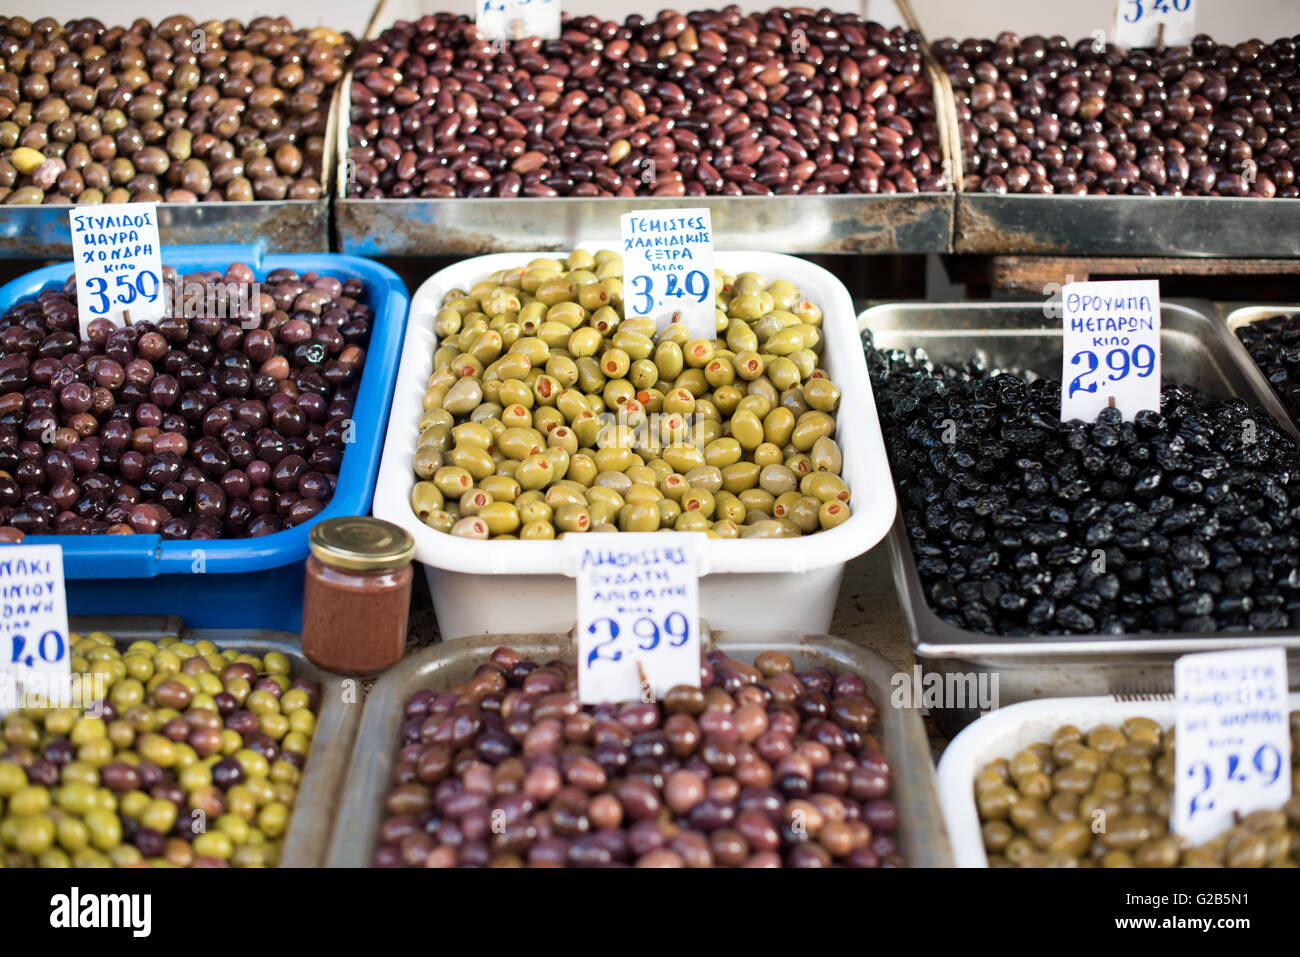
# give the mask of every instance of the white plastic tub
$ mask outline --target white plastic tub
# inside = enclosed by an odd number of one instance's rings
[[[843,477],[851,491],[852,516],[840,526],[796,539],[711,540],[699,535],[701,615],[712,629],[828,632],[845,563],[881,542],[895,518],[896,500],[851,300],[845,287],[828,271],[798,258],[765,252],[716,252],[715,268],[734,274],[749,271],[792,282],[823,310],[823,366],[842,391],[835,436],[843,452]],[[555,252],[498,254],[474,258],[440,271],[422,284],[413,298],[373,506],[373,514],[408,529],[416,541],[416,559],[424,565],[443,639],[485,634],[569,631],[576,621],[576,587],[572,576],[572,557],[583,535],[560,541],[478,541],[459,538],[431,529],[418,520],[408,504],[415,478],[412,464],[425,391],[437,342],[431,323],[448,289],[466,288],[490,274]]]
[[[1017,752],[1037,742],[1050,742],[1052,734],[1061,726],[1072,725],[1084,732],[1103,724],[1118,725],[1131,717],[1145,717],[1158,722],[1166,729],[1175,726],[1176,710],[1172,694],[1153,700],[1118,700],[1112,697],[1055,698],[1026,701],[994,711],[967,726],[946,748],[938,766],[937,783],[940,801],[957,867],[988,867],[973,786],[980,770],[991,760],[1013,757]],[[1300,710],[1300,692],[1289,695],[1289,710]]]

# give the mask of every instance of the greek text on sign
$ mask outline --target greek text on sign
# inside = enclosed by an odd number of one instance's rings
[[[1159,411],[1161,380],[1159,282],[1154,280],[1068,283],[1063,288],[1062,420],[1078,419],[1091,423],[1099,412],[1113,404],[1128,421],[1145,409]]]
[[[535,37],[545,40],[559,39],[561,32],[561,0],[478,0],[476,11],[476,26],[481,36],[488,41],[501,41],[508,42],[527,37]]]
[[[120,326],[140,321],[156,321],[163,318],[165,310],[156,203],[127,204],[110,204],[74,209],[69,212],[81,332],[84,339],[92,319],[105,318]]]
[[[717,336],[712,237],[710,211],[706,208],[638,211],[625,214],[620,218],[625,316],[653,317],[659,331],[674,321],[687,325],[691,337],[713,341]]]
[[[1175,745],[1175,804],[1172,829],[1196,846],[1215,837],[1233,825],[1235,814],[1282,807],[1291,797],[1291,765],[1286,654],[1282,648],[1194,654],[1181,657],[1175,663],[1177,718]]]
[[[61,547],[56,545],[7,545],[0,548],[0,714],[28,699],[38,684],[56,705],[67,700],[71,684],[67,613]]]
[[[577,626],[580,701],[585,704],[619,701],[655,701],[677,684],[699,686],[701,657],[699,627],[698,568],[692,535],[665,536],[652,533],[625,533],[618,536],[581,536],[577,564],[578,605]],[[615,545],[603,544],[611,538],[618,538]]]
[[[1158,42],[1166,46],[1189,45],[1195,35],[1195,9],[1200,0],[1118,0],[1116,7],[1114,41],[1117,46],[1127,49],[1156,46]]]

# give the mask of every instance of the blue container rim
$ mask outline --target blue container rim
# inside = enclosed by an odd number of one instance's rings
[[[248,264],[260,279],[279,267],[363,280],[374,318],[353,416],[353,441],[346,446],[333,498],[317,516],[294,528],[256,538],[196,540],[163,540],[159,535],[29,535],[27,543],[61,545],[66,579],[145,578],[165,574],[213,574],[257,571],[303,560],[309,554],[308,537],[312,524],[333,517],[368,513],[372,502],[410,299],[404,282],[388,267],[363,257],[336,253],[265,254],[254,244],[164,245],[161,261],[183,272],[224,270],[235,261]],[[8,311],[18,300],[33,297],[48,287],[63,285],[75,269],[70,261],[35,270],[0,286],[0,314]]]

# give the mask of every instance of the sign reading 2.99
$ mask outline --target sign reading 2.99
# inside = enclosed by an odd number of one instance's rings
[[[633,700],[653,701],[677,684],[699,686],[700,656],[698,570],[693,535],[679,534],[668,537],[652,533],[623,533],[616,536],[581,536],[577,565],[578,603],[577,627],[580,700],[586,704]],[[602,544],[589,544],[594,537]]]
[[[105,318],[120,326],[140,321],[156,321],[164,317],[166,302],[163,289],[156,203],[109,204],[73,210],[69,212],[81,331],[84,338],[91,320]]]
[[[713,341],[717,336],[711,220],[708,208],[637,211],[625,214],[620,218],[625,316],[653,317],[659,331],[674,321],[687,325],[691,337]]]
[[[1161,381],[1160,352],[1160,301],[1158,280],[1068,283],[1062,289],[1063,313],[1062,420],[1079,419],[1091,422],[1103,408],[1114,405],[1128,421],[1145,408],[1159,412]]]

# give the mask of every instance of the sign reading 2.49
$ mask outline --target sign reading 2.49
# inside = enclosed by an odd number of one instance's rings
[[[1232,825],[1236,817],[1259,809],[1278,809],[1290,799],[1292,785],[1286,652],[1279,647],[1185,655],[1175,662],[1176,727],[1174,808],[1171,817],[1172,830],[1194,846],[1216,837]]]
[[[162,271],[156,203],[111,204],[75,209],[69,212],[81,332],[85,338],[90,321],[105,317],[119,326],[141,321],[157,321],[165,315],[166,299],[162,291]]]

